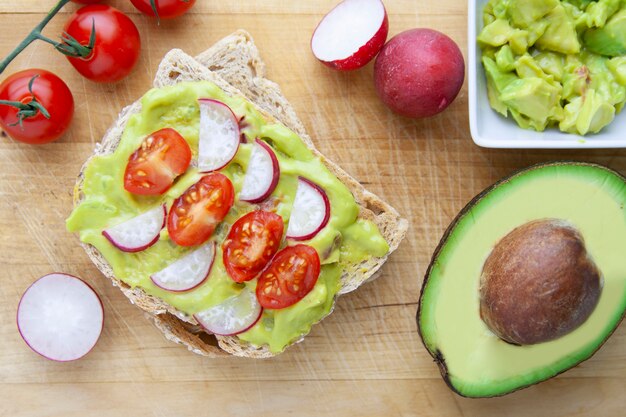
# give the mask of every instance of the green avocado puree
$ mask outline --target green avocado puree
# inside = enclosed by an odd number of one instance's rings
[[[278,352],[310,331],[311,326],[331,312],[334,298],[341,286],[340,279],[344,266],[371,258],[384,256],[390,248],[373,222],[357,219],[359,208],[348,188],[328,170],[295,133],[279,123],[268,123],[252,104],[241,97],[230,97],[211,82],[185,82],[172,86],[148,91],[142,100],[141,112],[130,116],[119,145],[113,153],[92,158],[85,169],[82,191],[84,198],[67,219],[67,230],[79,233],[81,241],[97,248],[110,264],[116,276],[131,287],[140,287],[149,294],[160,298],[184,313],[193,314],[216,305],[240,292],[244,284],[236,284],[227,274],[222,261],[221,245],[231,225],[244,214],[259,207],[236,199],[233,208],[211,238],[218,243],[215,261],[209,277],[201,286],[184,293],[168,292],[154,285],[149,277],[194,249],[179,247],[168,238],[167,230],[163,228],[159,241],[151,247],[139,253],[125,253],[114,247],[101,233],[105,228],[124,222],[162,203],[169,205],[203,175],[191,166],[164,195],[156,197],[136,196],[123,189],[123,176],[128,159],[148,134],[166,127],[174,128],[188,141],[195,159],[197,155],[199,128],[199,98],[211,98],[224,102],[239,116],[245,116],[243,132],[249,142],[241,145],[233,161],[220,171],[232,180],[237,196],[241,188],[255,137],[266,141],[277,154],[281,174],[277,187],[270,198],[287,225],[296,191],[298,175],[312,180],[326,191],[331,207],[331,215],[327,226],[307,243],[316,249],[322,263],[321,273],[313,290],[303,299],[289,308],[278,310],[266,309],[259,323],[237,337],[258,346],[267,345],[272,352]],[[245,284],[254,288],[257,284],[255,279]]]

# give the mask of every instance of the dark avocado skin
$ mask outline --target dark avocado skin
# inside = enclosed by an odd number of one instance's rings
[[[417,330],[424,346],[434,360],[438,367],[444,381],[449,388],[461,397],[470,398],[489,398],[500,397],[529,387],[552,378],[591,358],[606,342],[619,326],[626,316],[626,310],[622,315],[619,321],[612,331],[608,333],[599,345],[597,349],[588,357],[578,362],[571,367],[548,376],[533,383],[521,386],[513,390],[488,396],[468,396],[459,391],[452,383],[449,377],[449,373],[444,356],[440,351],[431,352],[426,345],[420,326],[420,320],[423,296],[431,271],[436,262],[443,247],[458,223],[470,210],[488,194],[501,185],[520,175],[538,168],[565,165],[590,166],[602,169],[610,172],[616,175],[626,182],[626,177],[618,172],[602,165],[588,162],[569,161],[565,160],[545,163],[541,163],[515,171],[510,175],[501,179],[485,189],[473,198],[457,215],[453,220],[444,233],[434,252],[424,277],[421,289],[416,316]]]

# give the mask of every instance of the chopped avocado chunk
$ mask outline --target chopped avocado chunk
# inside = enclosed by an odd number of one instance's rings
[[[549,22],[545,20],[540,20],[531,23],[527,29],[529,46],[533,46],[536,42],[545,32],[549,24]]]
[[[509,40],[509,44],[513,52],[517,55],[521,55],[528,49],[529,45],[529,33],[525,30],[515,29],[511,35]]]
[[[514,32],[514,30],[505,19],[497,19],[485,26],[478,37],[478,41],[486,45],[496,46],[500,46],[508,42]]]
[[[580,163],[554,163],[530,168],[503,180],[484,191],[461,211],[442,239],[425,276],[417,316],[418,328],[425,346],[438,364],[444,379],[453,390],[466,397],[488,397],[502,395],[544,381],[588,359],[605,341],[618,325],[626,310],[626,265],[623,254],[626,249],[626,178],[602,166]],[[480,317],[480,284],[485,262],[498,242],[519,226],[541,219],[555,219],[571,225],[581,234],[587,252],[603,276],[598,301],[588,318],[578,327],[553,340],[533,344],[517,345],[507,343],[494,334]]]
[[[499,69],[506,72],[515,70],[515,58],[510,46],[505,45],[495,53],[495,57],[496,63]]]
[[[536,77],[529,77],[516,80],[508,85],[502,92],[499,99],[509,107],[528,117],[537,121],[545,126],[546,125],[554,107],[557,106],[560,98],[560,89],[552,85],[543,79]]]
[[[606,25],[602,27],[590,29],[585,32],[583,38],[584,46],[590,51],[602,55],[614,57],[626,54],[626,9],[622,9],[610,18]]]
[[[559,5],[552,10],[545,18],[548,23],[548,25],[542,36],[537,40],[536,44],[540,49],[560,52],[566,54],[575,54],[580,52],[581,45],[580,45],[575,27],[575,22],[568,14],[563,6]]]
[[[619,10],[620,6],[621,0],[598,0],[590,2],[583,8],[580,9],[585,11],[577,17],[577,26],[585,26],[586,28],[603,27],[606,23],[608,18],[615,14]]]
[[[596,133],[612,121],[615,114],[615,107],[603,99],[596,93],[594,89],[587,89],[585,96],[576,97],[564,107],[564,117],[558,127],[563,131],[573,133],[579,133],[583,135],[589,133]]]
[[[610,70],[615,78],[621,85],[626,86],[626,57],[616,57],[611,59],[607,62],[607,66]]]
[[[488,96],[491,106],[499,113],[506,117],[507,115],[507,106],[500,100],[499,96],[506,86],[518,79],[512,72],[501,71],[493,60],[487,57],[483,57],[482,61],[486,71],[488,92]]]
[[[508,3],[507,11],[510,18],[514,25],[518,27],[527,27],[532,23],[539,20],[555,8],[559,4],[558,0],[510,0]]]
[[[542,70],[545,73],[553,76],[555,80],[559,81],[562,79],[564,71],[564,56],[561,54],[553,52],[541,52],[534,56],[534,59]]]

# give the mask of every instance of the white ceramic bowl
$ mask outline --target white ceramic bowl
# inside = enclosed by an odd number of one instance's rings
[[[481,147],[496,148],[540,148],[557,149],[626,148],[626,110],[616,116],[613,122],[599,133],[584,137],[576,135],[563,133],[554,128],[547,129],[543,133],[520,128],[511,117],[505,118],[491,109],[488,101],[486,81],[481,61],[481,52],[476,41],[477,35],[483,27],[482,18],[482,11],[488,0],[468,0],[468,61],[469,108],[470,130],[473,141]]]

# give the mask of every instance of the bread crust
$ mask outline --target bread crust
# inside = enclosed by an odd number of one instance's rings
[[[323,156],[315,147],[291,105],[282,94],[277,84],[265,78],[265,66],[251,37],[247,32],[240,30],[223,39],[194,59],[178,49],[171,50],[161,62],[154,81],[154,87],[163,87],[185,81],[207,80],[216,84],[228,94],[244,96],[255,105],[267,120],[280,122],[298,134],[315,155],[319,157],[329,170],[349,188],[360,208],[359,218],[370,220],[376,224],[391,250],[385,257],[375,258],[347,267],[342,274],[339,295],[353,291],[365,282],[376,278],[377,272],[405,236],[408,226],[407,220],[402,218],[395,209],[365,188],[337,165]],[[146,312],[146,316],[162,331],[167,339],[185,346],[193,353],[213,357],[229,354],[242,357],[265,358],[276,355],[265,346],[255,347],[235,337],[216,336],[205,333],[192,316],[185,314],[158,298],[148,294],[138,287],[133,288],[116,278],[109,264],[95,247],[81,243],[87,254],[99,270],[117,286],[130,301]],[[129,117],[141,111],[141,102],[138,100],[122,110],[117,120],[104,136],[102,142],[97,145],[92,157],[111,153],[117,148]],[[82,188],[85,169],[91,158],[83,165],[74,190],[74,207],[83,199]],[[303,335],[293,344],[303,340]]]

